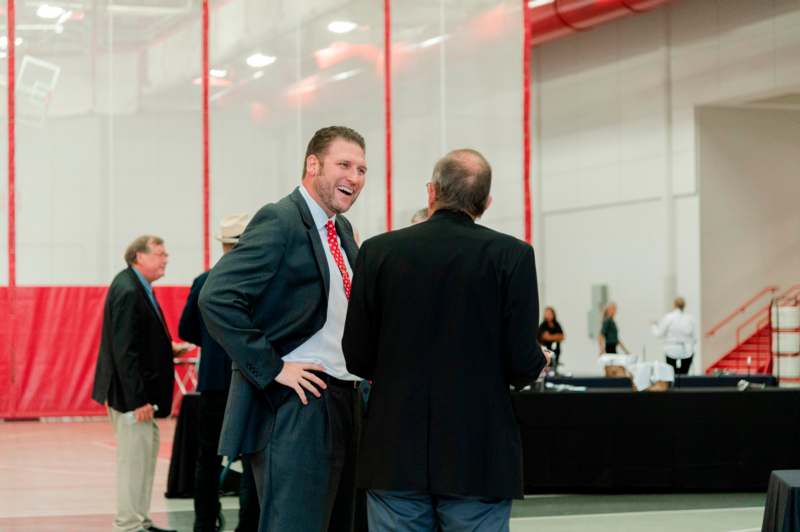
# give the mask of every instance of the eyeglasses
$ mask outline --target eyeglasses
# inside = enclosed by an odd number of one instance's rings
[[[161,251],[157,252],[147,251],[148,252],[143,252],[144,254],[158,256],[156,257],[168,258],[169,254],[165,251]]]

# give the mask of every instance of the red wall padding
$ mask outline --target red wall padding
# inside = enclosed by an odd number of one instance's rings
[[[104,301],[107,287],[82,287],[49,286],[45,287],[14,287],[14,303],[10,301],[12,288],[0,287],[0,308],[9,310],[0,327],[0,418],[15,418],[104,414],[104,408],[90,399],[100,339]],[[187,286],[155,286],[155,292],[174,339],[178,341],[177,324],[189,290]]]

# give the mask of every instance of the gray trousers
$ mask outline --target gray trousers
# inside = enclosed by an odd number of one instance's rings
[[[130,423],[126,416],[116,410],[109,408],[109,414],[114,431],[117,445],[117,513],[114,521],[113,532],[131,532],[147,528],[153,524],[149,517],[149,513],[156,462],[159,446],[159,428],[155,421]]]
[[[477,497],[463,497],[431,494],[426,492],[369,490],[367,498],[369,532],[461,532],[508,532],[511,509],[511,499],[485,499]]]
[[[259,532],[349,532],[354,529],[356,498],[354,477],[356,452],[361,412],[356,389],[346,390],[329,386],[319,399],[307,393],[309,402],[307,406],[302,405],[294,391],[288,388],[284,392],[287,398],[278,408],[270,441],[263,451],[248,456],[251,462],[261,510]]]

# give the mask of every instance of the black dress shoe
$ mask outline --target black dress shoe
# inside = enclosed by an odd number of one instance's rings
[[[167,529],[158,527],[154,525],[152,525],[146,529],[144,529],[148,532],[177,532],[176,530],[172,529]]]

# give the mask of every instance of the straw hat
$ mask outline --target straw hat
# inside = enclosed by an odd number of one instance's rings
[[[219,233],[214,237],[222,243],[233,244],[238,242],[239,238],[244,231],[251,218],[250,214],[244,213],[238,213],[224,216],[219,227]]]

